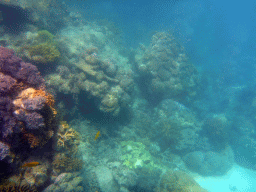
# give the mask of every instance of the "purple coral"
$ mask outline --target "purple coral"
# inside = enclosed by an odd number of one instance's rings
[[[0,97],[0,130],[2,133],[2,135],[1,136],[5,138],[13,133],[13,129],[16,123],[16,121],[14,117],[13,117],[11,112],[12,110],[12,100],[8,97]]]
[[[3,95],[8,92],[11,91],[12,87],[16,84],[16,80],[10,76],[9,75],[5,75],[2,73],[0,73],[0,91],[1,95]]]
[[[25,119],[24,119],[26,123],[26,127],[29,129],[37,129],[44,126],[45,125],[44,123],[44,119],[42,115],[36,112],[31,112],[33,113],[29,113],[25,115]]]
[[[45,121],[44,113],[42,111],[46,103],[46,98],[42,96],[38,96],[26,98],[21,98],[20,93],[26,88],[20,86],[24,85],[33,89],[44,89],[45,87],[44,80],[40,74],[36,66],[32,65],[33,64],[23,62],[20,58],[15,55],[14,51],[4,47],[0,47],[0,95],[1,93],[0,102],[0,143],[2,139],[11,138],[15,133],[20,132],[22,125],[26,130],[33,129],[37,129],[45,125],[44,123]],[[11,139],[6,139],[10,142],[12,147]],[[20,89],[15,89],[16,85]]]
[[[14,55],[14,51],[3,47],[0,47],[0,68],[2,72],[9,74],[13,76],[20,70],[20,65],[21,59],[17,57]]]
[[[44,80],[41,76],[39,71],[38,71],[37,67],[29,63],[21,62],[20,65],[21,68],[20,69],[17,73],[16,76],[17,78],[27,82],[28,83],[34,86],[42,88],[43,86],[44,88]]]
[[[44,126],[44,119],[42,115],[36,112],[29,112],[21,109],[14,111],[14,115],[17,119],[18,120],[24,122],[27,129],[37,129]]]
[[[32,65],[33,64],[23,62],[19,57],[15,56],[14,51],[3,47],[0,47],[0,68],[1,72],[14,78],[20,80],[24,81],[26,84],[30,84],[39,88],[40,87],[44,88],[44,81],[39,72],[36,66]]]
[[[0,141],[0,161],[1,161],[7,157],[10,153],[10,147],[4,143]]]
[[[27,110],[40,110],[44,107],[46,102],[46,98],[41,96],[39,96],[29,99],[27,99],[23,100],[23,108]]]

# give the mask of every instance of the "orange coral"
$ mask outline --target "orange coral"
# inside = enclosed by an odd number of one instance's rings
[[[31,98],[32,96],[32,98],[37,96],[41,96],[45,98],[46,98],[46,104],[51,107],[53,107],[55,102],[54,98],[51,94],[44,92],[46,91],[40,90],[34,90],[36,91],[32,94]]]
[[[45,145],[48,141],[48,140],[52,138],[54,134],[54,131],[53,130],[45,131],[42,132],[42,135],[36,135],[33,133],[27,132],[24,130],[23,129],[24,134],[23,135],[23,139],[29,143],[31,149],[32,148],[39,147],[39,146],[41,147]]]
[[[51,94],[44,92],[46,91],[41,90],[37,90],[33,88],[29,88],[24,90],[18,95],[18,96],[16,100],[14,101],[14,105],[18,106],[22,106],[22,100],[25,99],[31,99],[35,97],[39,97],[40,96],[45,98],[46,100],[46,105],[50,106],[48,107],[53,107],[55,102],[54,99],[54,98]]]
[[[31,133],[27,133],[23,134],[24,137],[28,142],[29,143],[31,148],[35,148],[35,147],[39,146],[41,139],[37,136]]]

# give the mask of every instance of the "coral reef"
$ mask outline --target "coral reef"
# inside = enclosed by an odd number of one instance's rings
[[[151,155],[146,149],[145,145],[139,142],[128,141],[125,141],[121,142],[122,149],[122,153],[121,160],[123,161],[123,165],[136,173],[140,187],[142,187],[149,190],[155,185],[156,185],[158,179],[161,173],[163,168],[165,167],[160,164],[156,163]]]
[[[121,143],[123,154],[121,159],[125,162],[122,163],[129,168],[132,169],[136,169],[140,167],[146,167],[150,169],[152,169],[157,166],[155,166],[152,158],[150,153],[145,149],[145,145],[139,142],[127,141],[126,141],[121,142]]]
[[[207,192],[207,190],[203,189],[193,178],[186,173],[181,171],[175,171],[169,170],[162,174],[159,184],[160,185],[156,188],[156,192],[171,192],[169,191],[176,192]]]
[[[189,169],[198,173],[205,176],[210,176],[223,175],[227,173],[232,167],[234,162],[234,156],[233,151],[230,146],[226,146],[226,148],[219,152],[210,151],[206,152],[196,151],[189,153],[183,157],[183,159]]]
[[[38,190],[33,186],[27,185],[29,184],[21,185],[20,185],[14,182],[10,182],[6,183],[2,184],[4,185],[0,185],[0,191],[3,192],[38,192]]]
[[[55,191],[68,192],[73,191],[77,192],[81,192],[85,191],[84,189],[83,182],[83,178],[81,177],[76,173],[62,173],[55,179],[54,183],[50,185],[45,189],[44,188],[43,192],[57,192]]]
[[[73,148],[72,150],[77,151],[77,146],[79,143],[79,136],[77,132],[72,128],[70,128],[66,121],[61,121],[59,127],[57,134],[57,140],[56,149],[59,150],[65,149],[66,150],[71,150],[71,148]]]
[[[61,121],[59,127],[57,134],[55,148],[58,152],[55,153],[53,159],[53,168],[57,173],[70,172],[80,171],[83,167],[83,162],[79,156],[78,155],[78,147],[80,139],[78,134],[74,129],[69,127],[69,126],[66,121]]]
[[[119,188],[112,174],[111,170],[104,166],[98,166],[95,171],[96,176],[99,183],[100,188],[102,191],[117,192],[119,191]]]
[[[97,54],[97,48],[86,50],[86,55],[80,58],[78,62],[73,63],[77,68],[79,70],[72,71],[66,66],[59,66],[57,69],[58,74],[52,74],[46,77],[46,81],[47,85],[58,92],[68,94],[84,94],[85,91],[88,99],[93,99],[98,109],[103,112],[116,116],[119,114],[121,107],[125,107],[129,104],[131,99],[130,95],[133,91],[134,87],[134,83],[132,77],[132,72],[119,71],[117,66],[113,60],[110,61],[101,59]]]
[[[199,86],[199,75],[195,67],[189,62],[183,47],[180,45],[173,35],[165,32],[157,32],[152,38],[151,44],[148,48],[142,47],[137,53],[136,58],[137,68],[143,81],[143,91],[147,91],[145,92],[152,97],[156,97],[165,99],[170,98],[175,99],[181,101],[186,101],[189,99],[195,98],[197,94],[197,90]]]
[[[85,179],[86,185],[86,191],[90,192],[99,191],[128,191],[128,187],[129,188],[136,186],[137,180],[138,178],[136,174],[133,170],[128,169],[118,161],[113,161],[115,162],[110,162],[106,164],[105,163],[101,163],[91,169],[88,169],[85,173],[86,181]]]
[[[41,30],[43,31],[39,31],[36,33],[27,32],[27,35],[23,44],[19,50],[19,55],[20,55],[27,60],[40,64],[45,64],[54,62],[60,57],[60,53],[57,47],[57,43],[54,38],[54,35],[50,33],[50,32],[46,30]]]
[[[14,15],[10,15],[14,12],[13,9],[14,10],[27,13],[25,15],[21,15],[21,20],[27,20],[34,23],[32,24],[36,26],[37,26],[41,28],[45,28],[49,29],[53,31],[58,27],[63,26],[67,24],[67,22],[71,22],[74,20],[69,17],[68,16],[65,9],[66,7],[58,2],[57,0],[42,0],[38,1],[24,0],[14,0],[16,1],[8,0],[3,0],[5,1],[1,1],[1,4],[5,5],[5,9],[9,11],[10,11],[10,14],[5,18],[10,18]],[[23,24],[21,23],[13,23],[17,25],[16,26],[14,25],[11,27],[15,28],[19,27],[18,24]],[[20,15],[15,14],[15,18],[16,19],[11,19],[13,20],[17,19],[16,17],[20,17]],[[66,22],[64,22],[64,18],[66,18]],[[10,9],[11,7],[12,9],[11,11]],[[20,27],[21,28],[25,26]],[[8,20],[10,19],[5,19]]]
[[[229,131],[228,138],[229,138],[229,142],[232,147],[233,151],[234,149],[235,159],[236,163],[246,168],[256,170],[256,158],[255,160],[256,154],[256,143],[255,130],[255,126],[252,119],[242,113],[240,116],[234,116],[237,117],[233,120],[232,127],[232,131]]]
[[[228,143],[229,139],[229,135],[230,123],[224,114],[215,114],[205,119],[204,123],[202,127],[204,132],[205,132],[206,136],[213,145],[214,146],[216,150],[221,150],[225,148]]]
[[[197,144],[199,137],[199,133],[201,130],[201,124],[192,111],[191,111],[183,105],[178,102],[169,99],[165,99],[157,106],[156,111],[154,115],[157,121],[155,129],[160,130],[157,134],[161,137],[163,142],[173,150],[177,153],[182,154],[189,152],[194,151],[197,146]]]
[[[36,67],[29,63],[24,62],[14,54],[14,51],[0,46],[0,73],[1,77],[0,90],[0,133],[1,131],[0,140],[0,148],[1,162],[7,163],[7,168],[11,170],[30,156],[37,147],[43,148],[46,143],[48,143],[53,136],[54,130],[54,124],[56,112],[53,107],[54,103],[53,97],[45,89],[44,81]],[[49,145],[46,150],[50,150]]]
[[[69,153],[69,155],[67,155],[63,153],[58,153],[54,155],[53,166],[54,170],[58,173],[69,172],[74,172],[82,170],[83,164],[82,160],[76,157],[71,157]]]
[[[0,161],[1,161],[6,158],[6,157],[10,155],[10,146],[0,141]]]
[[[53,62],[58,58],[60,57],[60,53],[56,47],[56,46],[53,45],[49,43],[42,43],[42,44],[30,46],[28,49],[29,54],[32,61],[42,63],[48,63]]]
[[[31,167],[27,166],[21,166],[19,169],[20,172],[13,175],[8,179],[9,182],[18,184],[22,186],[24,186],[28,185],[37,189],[44,187],[49,179],[50,167],[50,163],[49,159],[45,158],[44,157],[40,158],[34,156],[30,156],[23,164],[24,165],[26,165],[26,162],[36,162],[39,164]]]

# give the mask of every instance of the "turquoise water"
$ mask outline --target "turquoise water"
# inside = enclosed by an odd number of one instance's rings
[[[256,144],[255,39],[255,9],[256,5],[255,1],[239,2],[232,2],[192,0],[151,0],[147,1],[119,0],[101,1],[19,0],[0,2],[0,150],[0,191],[14,185],[18,191],[22,187],[45,192],[55,191],[122,192],[217,191],[256,191],[255,181],[256,159]]]

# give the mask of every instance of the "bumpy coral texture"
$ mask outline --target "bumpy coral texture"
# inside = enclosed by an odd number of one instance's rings
[[[31,144],[31,141],[25,139],[27,134],[33,135],[34,138],[41,137],[39,138],[45,137],[44,140],[49,140],[50,126],[47,126],[51,120],[51,116],[53,116],[52,97],[45,90],[45,86],[44,81],[39,72],[36,66],[24,62],[14,54],[14,51],[0,46],[0,120],[0,143],[1,141],[0,151],[2,151],[1,160],[10,155],[5,153],[9,152],[8,147],[11,148],[19,146],[23,144]],[[33,130],[33,133],[30,131]]]
[[[0,72],[6,75],[8,75],[22,83],[30,85],[36,88],[40,88],[43,89],[45,88],[44,81],[39,72],[36,66],[32,65],[33,64],[23,62],[21,59],[14,55],[14,51],[3,47],[0,47]],[[4,82],[4,79],[0,80]]]
[[[26,37],[24,41],[22,46],[20,47],[19,52],[18,54],[23,58],[29,61],[34,62],[38,64],[47,64],[55,62],[60,57],[60,53],[58,49],[58,45],[56,41],[54,39],[54,35],[49,32],[46,30],[41,30],[43,31],[39,31],[36,33],[32,33],[30,32],[26,33]]]
[[[154,96],[166,98],[173,98],[183,100],[187,97],[195,97],[196,93],[196,89],[199,82],[198,73],[194,66],[189,62],[183,47],[182,47],[172,35],[164,32],[157,32],[152,38],[151,45],[147,48],[143,46],[136,56],[137,68],[144,82],[144,91],[147,91],[147,94]]]
[[[197,146],[199,138],[199,134],[202,129],[198,119],[196,117],[190,110],[180,103],[169,99],[167,99],[160,102],[156,109],[155,118],[157,120],[157,124],[154,128],[157,134],[161,135],[162,141],[174,151],[180,154],[185,154],[194,150]]]
[[[130,96],[134,89],[133,73],[130,71],[119,70],[115,60],[113,59],[101,59],[97,54],[97,48],[93,48],[87,50],[85,55],[81,56],[78,61],[72,64],[76,66],[77,70],[71,71],[68,67],[64,66],[59,66],[57,69],[57,73],[50,75],[46,78],[46,84],[59,92],[67,94],[80,94],[87,95],[87,97],[82,96],[80,97],[84,99],[89,98],[93,98],[99,110],[105,113],[113,114],[113,116],[117,116],[123,106],[127,106],[130,102],[131,98]]]
[[[203,189],[192,177],[184,172],[180,171],[166,171],[162,176],[160,180],[159,185],[156,190],[156,192],[171,192],[169,191],[176,192],[207,192],[207,190]]]

